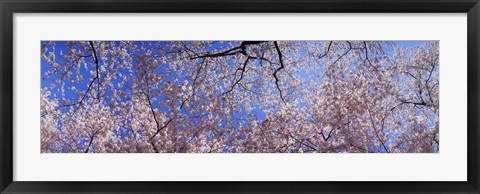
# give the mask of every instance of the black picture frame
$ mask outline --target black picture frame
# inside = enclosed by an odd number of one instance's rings
[[[36,0],[0,0],[1,13],[0,98],[0,189],[1,193],[178,193],[375,193],[479,193],[479,125],[479,84],[480,80],[479,47],[479,18],[480,6],[478,0],[331,0],[138,0]],[[195,12],[212,12],[243,13],[264,12],[268,13],[295,12],[301,13],[312,12],[343,13],[351,12],[356,13],[406,13],[419,12],[423,13],[442,12],[450,12],[468,13],[468,146],[468,156],[467,160],[468,174],[468,181],[464,182],[33,182],[13,181],[13,111],[13,85],[13,13],[99,13],[101,12],[110,13],[176,12],[180,13]]]

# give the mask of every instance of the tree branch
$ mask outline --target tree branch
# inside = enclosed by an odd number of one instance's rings
[[[281,98],[284,103],[286,104],[285,100],[282,94],[282,90],[280,89],[279,82],[279,78],[277,77],[277,73],[285,67],[283,61],[282,57],[283,57],[279,47],[277,41],[274,41],[274,44],[277,51],[278,52],[279,60],[281,66],[274,71],[273,75],[275,79],[275,83],[278,90]]]
[[[95,137],[98,132],[104,128],[105,127],[101,127],[101,128],[97,130],[92,134],[90,138],[89,143],[86,150],[85,149],[84,153],[88,153],[89,150],[91,145],[92,144]]]
[[[232,91],[237,84],[243,79],[243,76],[249,60],[253,58],[249,56],[248,56],[244,63],[242,68],[240,68],[235,71],[235,79],[233,80],[236,80],[232,86],[231,86],[229,90],[223,93],[223,95],[224,95]],[[237,81],[236,76],[238,71],[241,71],[240,77]]]
[[[324,54],[323,54],[318,58],[320,59],[324,57],[328,54],[333,42],[334,41],[330,41],[327,49]]]
[[[312,146],[305,143],[299,140],[293,136],[289,134],[283,133],[278,131],[274,131],[272,132],[277,133],[283,135],[288,138],[290,138],[294,140],[298,143],[303,145],[315,151],[317,150],[316,148],[312,147]]]
[[[99,87],[100,84],[99,79],[99,67],[98,60],[94,46],[92,41],[90,41],[90,43],[92,50],[94,58],[93,59],[96,65],[96,75],[93,80],[91,80],[88,86],[86,91],[79,101],[72,103],[60,105],[57,107],[67,107],[71,106],[78,105],[75,110],[74,112],[76,112],[88,94],[89,93],[94,82],[97,81],[97,99],[99,99],[100,90]]]
[[[405,101],[401,100],[400,99],[401,103],[397,105],[390,109],[392,111],[399,106],[403,105],[404,104],[414,104],[416,106],[426,106],[426,103],[424,102],[417,102]]]
[[[348,43],[349,47],[347,51],[345,52],[332,63],[332,65],[336,64],[337,62],[352,50],[352,46],[351,42],[347,41],[346,42]]]
[[[94,58],[94,62],[96,63],[96,71],[97,87],[97,99],[100,100],[100,87],[99,70],[99,65],[97,56],[96,51],[94,46],[93,41],[89,41],[90,45],[91,46]]]
[[[240,46],[235,47],[219,53],[209,54],[201,55],[189,58],[191,59],[208,58],[206,57],[212,58],[224,56],[228,56],[238,54],[240,53],[246,55],[246,50],[245,50],[247,45],[254,45],[259,44],[265,42],[263,41],[243,41]]]

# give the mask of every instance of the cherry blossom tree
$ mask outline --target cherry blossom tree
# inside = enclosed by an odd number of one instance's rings
[[[399,42],[373,41],[46,41],[42,43],[41,134],[41,153],[48,153],[286,153],[312,152],[411,153],[435,153],[439,151],[439,41],[422,41],[409,47]]]

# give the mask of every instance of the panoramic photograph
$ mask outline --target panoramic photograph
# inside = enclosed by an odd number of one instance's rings
[[[224,41],[86,41],[40,41],[41,86],[40,91],[40,121],[41,153],[346,153],[439,153],[439,41],[305,40],[268,40],[264,41],[242,40]]]

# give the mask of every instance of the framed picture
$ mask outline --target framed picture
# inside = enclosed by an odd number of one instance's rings
[[[177,1],[157,0],[136,2],[131,0],[57,1],[19,1],[1,1],[2,17],[1,93],[0,193],[313,193],[360,193],[371,192],[394,193],[479,193],[478,88],[479,5],[477,0],[364,1],[280,0],[239,1],[185,0]]]

